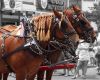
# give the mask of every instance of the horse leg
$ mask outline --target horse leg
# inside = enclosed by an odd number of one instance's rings
[[[35,78],[36,74],[33,74],[35,75],[27,76],[27,80],[35,80]]]
[[[60,51],[58,50],[55,52],[54,53],[52,56],[51,54],[47,57],[49,57],[48,60],[49,61],[53,64],[57,63],[61,58],[62,55]],[[46,71],[46,80],[51,80],[53,73],[54,70],[50,70]]]
[[[44,72],[46,71],[43,71],[39,70],[37,74],[37,80],[44,80]]]
[[[0,80],[7,80],[8,76],[9,73],[0,73]]]
[[[3,73],[3,80],[7,80],[9,73]]]
[[[2,73],[0,73],[0,80],[2,80]]]
[[[46,71],[46,80],[51,80],[52,76],[54,70],[50,70]]]
[[[25,80],[25,74],[24,74],[20,72],[19,72],[17,73],[16,74],[16,80]]]

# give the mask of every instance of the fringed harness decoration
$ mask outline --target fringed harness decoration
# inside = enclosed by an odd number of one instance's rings
[[[34,24],[36,29],[35,29],[37,40],[42,41],[48,41],[50,38],[50,29],[52,22],[53,15],[52,14],[50,15],[46,15],[48,14],[45,15],[37,16],[33,18]]]

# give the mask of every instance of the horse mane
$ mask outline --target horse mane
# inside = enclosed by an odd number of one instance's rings
[[[42,41],[48,41],[50,38],[50,31],[52,23],[53,14],[41,14],[37,16],[35,16],[32,18],[32,22],[34,25],[34,27],[33,27],[36,33],[35,36],[36,34],[37,40]]]

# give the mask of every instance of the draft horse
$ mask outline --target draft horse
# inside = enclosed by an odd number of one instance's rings
[[[67,18],[68,16],[68,18],[76,32],[77,32],[80,38],[81,39],[82,39],[87,42],[89,43],[93,43],[96,39],[96,34],[92,27],[87,19],[84,14],[78,6],[75,5],[71,8],[73,9],[68,9],[64,10],[63,14],[67,15],[66,16]],[[51,73],[52,75],[52,71],[48,71],[48,72],[49,73],[45,74],[49,76],[46,76],[46,80],[51,80],[51,75],[52,77]],[[55,61],[56,58],[52,59],[52,58],[53,57],[49,57],[51,58],[50,61],[51,59],[52,63],[56,63],[57,61],[58,60]],[[59,15],[56,11],[55,13],[57,16],[59,20],[61,18],[60,13]],[[37,79],[39,80],[43,80],[43,76],[39,78]],[[43,75],[41,73],[43,72],[41,72],[40,75]],[[52,61],[54,60],[54,62]]]
[[[61,24],[60,30],[62,31],[63,35],[67,37],[67,40],[63,40],[63,39],[59,41],[58,39],[59,43],[62,43],[60,44],[59,45],[65,48],[63,49],[62,49],[59,51],[55,50],[57,51],[52,52],[52,54],[49,54],[47,57],[48,60],[50,64],[48,65],[56,64],[61,56],[62,56],[62,53],[60,53],[64,50],[70,53],[71,53],[72,56],[75,56],[75,51],[78,45],[79,40],[79,36],[78,35],[74,29],[66,15],[64,15],[55,10],[54,11],[55,17],[60,21],[62,21]],[[47,70],[46,73],[46,80],[51,80],[52,76],[54,70]],[[44,71],[39,70],[38,73],[37,80],[43,80],[44,78]],[[58,47],[56,46],[55,46],[56,48]],[[66,52],[65,54],[67,54]],[[46,65],[45,63],[44,65]],[[61,35],[60,36],[61,38]]]
[[[2,35],[2,33],[9,33],[15,30],[16,28],[16,26],[12,25],[6,25],[5,27],[1,27],[0,30],[0,38]],[[0,73],[0,80],[2,80],[3,77],[3,80],[7,80],[8,74],[10,73],[6,72],[5,73],[1,74],[3,73]],[[2,45],[2,47],[3,47],[3,46]]]
[[[71,9],[65,9],[63,13],[67,16],[74,28],[79,35],[80,39],[82,39],[87,42],[90,43],[94,43],[94,42],[96,39],[96,32],[94,31],[92,26],[88,20],[85,15],[82,11],[77,5],[73,5]]]
[[[16,75],[16,80],[23,80],[27,79],[28,80],[32,80],[33,74],[34,76],[37,72],[41,64],[43,63],[44,59],[44,55],[46,55],[45,53],[45,49],[47,49],[48,43],[52,38],[51,37],[52,34],[52,37],[57,37],[55,38],[63,39],[65,38],[63,34],[59,31],[57,31],[59,27],[59,21],[54,20],[53,15],[49,14],[48,13],[45,17],[44,15],[35,17],[34,18],[33,20],[34,22],[33,26],[27,26],[31,29],[29,29],[30,33],[29,35],[25,37],[25,36],[23,37],[17,36],[13,34],[12,36],[12,32],[10,33],[4,33],[1,29],[0,34],[1,34],[0,39],[1,37],[0,41],[0,45],[3,45],[3,47],[0,47],[1,51],[0,49],[0,72],[3,73],[13,71]],[[54,34],[53,35],[53,31],[55,27],[56,33]],[[59,34],[63,36],[61,36],[59,38]],[[6,29],[6,26],[3,27]],[[34,36],[33,34],[34,31]],[[28,24],[30,24],[29,22]],[[10,32],[10,29],[9,30]]]

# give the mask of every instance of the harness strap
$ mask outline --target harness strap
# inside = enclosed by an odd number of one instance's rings
[[[2,57],[4,59],[6,59],[11,56],[17,52],[25,49],[29,47],[23,47],[23,45],[19,47],[14,50],[8,54],[6,51]]]
[[[5,49],[5,42],[6,36],[7,35],[3,34],[2,39],[1,49],[2,53],[4,53],[6,52]],[[4,61],[5,65],[7,67],[7,71],[8,70],[11,72],[15,72],[13,70],[6,60],[6,59],[3,58],[4,54],[2,54],[1,60],[2,59]]]
[[[5,48],[4,50],[5,46],[5,42],[6,36],[4,33],[1,38],[2,38],[1,50],[3,52],[5,52]]]
[[[74,60],[79,58],[78,57],[78,56],[74,57],[71,57],[73,58],[62,61],[58,62],[54,64],[48,65],[49,67],[53,67],[57,65],[64,64],[68,63],[68,62],[73,60],[74,58]]]

